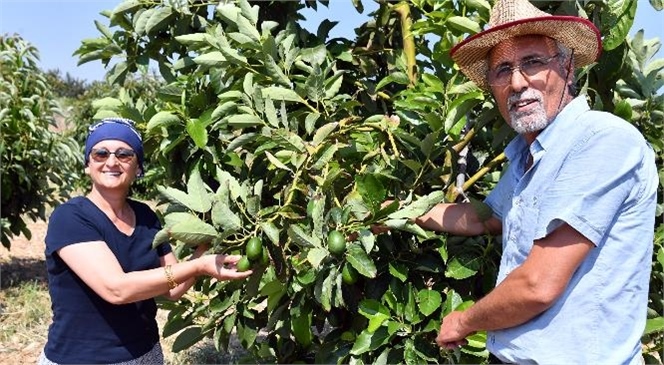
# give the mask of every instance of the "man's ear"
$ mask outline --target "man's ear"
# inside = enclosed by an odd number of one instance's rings
[[[90,175],[90,170],[89,166],[86,165],[84,170],[85,174]]]

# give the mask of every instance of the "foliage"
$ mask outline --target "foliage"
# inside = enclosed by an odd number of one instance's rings
[[[137,119],[147,136],[148,156],[164,170],[161,194],[169,204],[164,214],[164,227],[154,242],[172,242],[182,257],[195,245],[209,241],[216,252],[243,252],[247,241],[258,235],[269,252],[271,264],[259,266],[247,282],[199,281],[192,296],[165,307],[171,310],[163,336],[178,334],[173,349],[182,350],[211,335],[219,349],[225,348],[233,331],[261,362],[388,363],[480,362],[487,357],[484,332],[471,336],[469,345],[456,352],[440,351],[433,341],[442,316],[483,296],[494,285],[499,245],[493,237],[454,237],[425,231],[409,221],[440,201],[477,200],[495,185],[504,156],[501,152],[512,133],[499,116],[491,99],[454,69],[448,50],[466,36],[478,32],[488,19],[489,3],[481,0],[456,2],[425,0],[394,3],[380,2],[370,21],[355,28],[356,40],[327,37],[334,22],[323,21],[314,35],[299,26],[297,10],[317,2],[231,2],[169,1],[159,5],[129,0],[106,12],[113,30],[97,22],[102,37],[84,40],[78,51],[81,63],[99,59],[108,66],[114,56],[122,59],[109,69],[108,79],[117,83],[154,61],[166,83],[153,99],[104,98],[100,110],[132,118],[132,111],[115,107],[136,105]],[[635,2],[590,2],[580,9],[572,2],[542,4],[550,12],[588,15],[607,35],[608,62],[588,67],[579,74],[579,86],[594,98],[594,107],[622,114],[627,103],[634,113],[626,116],[653,139],[662,131],[656,89],[638,82],[661,79],[660,61],[636,63],[626,61],[643,54],[638,44],[624,42],[633,20]],[[329,252],[327,236],[335,229],[347,238],[346,252],[338,257]],[[607,79],[626,82],[638,95],[625,98],[615,83],[599,83]],[[344,283],[342,268],[350,265],[360,276],[353,284]],[[378,236],[369,229],[377,221],[393,229]],[[636,74],[636,86],[628,77]],[[650,335],[661,334],[659,326]]]
[[[62,77],[59,69],[56,69],[47,71],[46,76],[47,79],[52,91],[56,97],[75,98],[83,94],[87,90],[87,86],[85,80],[78,79],[74,77],[67,72],[64,77]]]
[[[38,54],[37,49],[17,35],[0,37],[0,128],[2,132],[0,138],[1,172],[1,204],[2,244],[9,249],[11,237],[22,233],[30,239],[30,232],[25,223],[26,217],[33,220],[46,218],[46,210],[68,196],[69,190],[78,176],[72,166],[77,166],[82,163],[78,152],[79,146],[71,136],[53,130],[56,126],[54,116],[60,113],[44,73],[37,66]]]

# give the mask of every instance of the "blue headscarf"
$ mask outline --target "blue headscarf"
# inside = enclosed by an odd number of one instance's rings
[[[142,175],[144,171],[143,165],[144,157],[142,140],[139,133],[134,127],[134,121],[122,118],[106,118],[89,127],[89,133],[85,145],[85,167],[89,162],[89,157],[93,146],[104,140],[118,140],[127,143],[133,149],[137,156],[139,167]]]

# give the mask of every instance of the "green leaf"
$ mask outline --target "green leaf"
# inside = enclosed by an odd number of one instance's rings
[[[152,132],[155,128],[167,127],[174,124],[178,124],[181,122],[179,117],[171,112],[165,111],[161,111],[152,116],[147,124],[146,128],[148,133]]]
[[[432,209],[436,205],[444,201],[444,192],[440,191],[432,191],[429,195],[421,197],[405,207],[393,213],[388,216],[389,219],[399,219],[406,218],[411,220],[416,218],[422,215]]]
[[[141,35],[141,36],[146,34],[146,30],[147,24],[149,20],[152,15],[158,9],[154,8],[149,8],[147,9],[143,9],[139,10],[133,18],[133,24],[136,34]]]
[[[291,172],[293,171],[268,151],[265,151],[265,154],[269,161],[276,167],[283,170]]]
[[[162,332],[162,337],[166,338],[180,331],[190,324],[189,322],[184,320],[179,314],[169,319],[164,326]]]
[[[200,172],[198,168],[194,168],[190,176],[187,184],[188,196],[188,201],[192,210],[201,213],[206,213],[211,209],[212,203],[206,186],[202,179]]]
[[[356,340],[350,352],[353,355],[360,355],[365,353],[376,349],[382,346],[388,342],[391,338],[386,327],[381,327],[373,333],[367,330],[362,331]]]
[[[153,239],[152,246],[152,248],[155,248],[160,245],[164,243],[167,243],[169,240],[168,230],[164,228],[162,228],[162,229],[158,231]]]
[[[298,313],[292,313],[291,318],[291,327],[293,335],[299,344],[303,345],[306,349],[312,342],[313,338],[313,334],[311,329],[312,321],[312,314],[310,309],[301,306],[293,309],[301,309],[299,310],[291,310],[291,312],[300,312]]]
[[[664,0],[650,0],[650,3],[653,8],[657,11],[661,11],[664,10]]]
[[[602,19],[603,30],[604,30],[602,43],[604,51],[609,51],[616,48],[626,40],[635,18],[637,5],[637,0],[614,0],[607,3],[609,11],[607,17]]]
[[[333,122],[324,125],[319,128],[316,132],[312,140],[312,145],[315,146],[319,145],[322,142],[330,135],[330,133],[336,129],[339,123],[337,122]],[[318,113],[313,113],[309,115],[315,115],[317,119],[321,115]]]
[[[317,120],[320,118],[321,114],[317,112],[312,112],[314,113],[308,113],[306,118],[305,119],[305,128],[307,135],[311,134],[315,128]]]
[[[360,229],[358,232],[358,239],[359,241],[362,245],[364,249],[368,254],[371,253],[374,247],[375,243],[375,237],[372,232],[368,229]]]
[[[325,88],[325,99],[331,99],[337,95],[343,83],[343,74],[340,72],[334,76],[326,81]]]
[[[243,133],[234,139],[227,145],[226,150],[227,151],[233,151],[240,147],[244,146],[244,145],[253,141],[255,141],[257,134],[255,133]],[[243,163],[240,164],[243,165]]]
[[[471,34],[480,33],[481,29],[480,25],[476,22],[467,17],[456,16],[452,16],[447,19],[446,24],[452,28],[457,30],[463,33]]]
[[[99,109],[117,111],[123,107],[123,102],[118,99],[110,97],[104,97],[104,98],[92,101],[92,107],[96,110],[101,110]]]
[[[441,294],[437,291],[429,289],[424,289],[419,291],[418,296],[418,305],[421,313],[425,316],[429,316],[441,307],[442,302],[442,298]]]
[[[212,211],[213,222],[220,227],[225,231],[232,232],[236,232],[242,228],[242,224],[241,220],[227,205],[223,204],[214,204]]]
[[[460,280],[465,279],[472,276],[476,274],[481,264],[481,258],[477,257],[473,257],[469,255],[460,255],[452,258],[448,264],[445,274],[446,277],[455,279]]]
[[[329,256],[329,254],[327,250],[323,248],[311,248],[307,253],[307,261],[309,261],[314,269],[318,269],[319,268],[321,263],[325,258]]]
[[[322,248],[321,243],[319,239],[315,236],[311,236],[305,232],[303,228],[298,225],[293,224],[288,227],[287,232],[288,235],[294,243],[301,247],[315,247]]]
[[[291,87],[290,79],[288,78],[277,64],[272,56],[266,53],[264,56],[263,62],[267,72],[267,75],[275,82],[283,86],[287,87]]]
[[[369,319],[369,323],[367,327],[367,331],[374,333],[385,321],[391,318],[390,312],[388,308],[384,306],[378,301],[369,299],[370,300],[363,300],[360,305],[357,311],[365,317]]]
[[[240,32],[245,35],[251,38],[253,41],[258,42],[260,41],[260,34],[257,29],[253,26],[249,20],[240,14],[238,14],[236,19],[236,23]]]
[[[346,257],[349,263],[361,274],[366,277],[372,278],[376,277],[377,271],[376,267],[373,261],[367,254],[361,246],[354,244],[349,246],[347,250]]]
[[[194,246],[211,242],[219,234],[214,227],[206,223],[194,216],[190,216],[190,218],[179,222],[170,227],[169,231],[172,238],[183,242],[186,244]]]
[[[408,277],[408,270],[409,272],[408,266],[405,265],[400,263],[394,262],[390,262],[389,265],[389,271],[392,276],[398,279],[402,282],[406,282],[406,281]]]
[[[403,72],[398,71],[392,73],[381,80],[378,83],[375,88],[376,92],[382,88],[386,85],[391,84],[389,83],[395,82],[402,85],[407,85],[409,82],[408,75]]]
[[[207,33],[194,33],[192,34],[187,34],[175,36],[175,40],[182,44],[187,45],[207,45]]]
[[[124,60],[115,64],[107,74],[108,83],[113,84],[120,83],[124,82],[127,72],[127,64]]]
[[[133,12],[137,9],[141,7],[142,5],[140,0],[125,0],[115,7],[112,11],[112,15],[115,16],[114,15],[123,13],[128,12]]]
[[[193,62],[197,64],[212,67],[222,67],[226,61],[226,57],[222,53],[218,51],[212,51],[193,58]]]
[[[261,118],[257,116],[249,114],[238,114],[231,116],[228,120],[228,124],[233,127],[244,128],[255,126],[259,126],[264,124]]]
[[[280,240],[279,239],[279,234],[280,232],[278,228],[274,225],[274,223],[267,221],[263,221],[259,223],[259,224],[262,230],[265,234],[270,240],[273,244],[278,245]]]
[[[277,112],[273,102],[271,99],[268,98],[264,100],[265,106],[264,114],[267,119],[269,123],[272,127],[277,128],[279,127],[279,120]]]
[[[271,100],[278,101],[284,101],[303,102],[303,100],[295,91],[281,87],[276,86],[267,87],[262,89],[262,95],[264,99],[270,98]]]
[[[200,341],[204,336],[202,332],[201,327],[196,326],[194,327],[190,327],[182,331],[176,338],[172,346],[172,351],[176,353],[186,349],[192,346]]]
[[[188,134],[194,142],[197,147],[202,149],[205,148],[208,142],[208,136],[206,128],[206,124],[199,119],[195,118],[187,120],[186,125],[186,130]]]
[[[300,56],[304,62],[306,62],[312,65],[320,65],[326,60],[327,50],[324,43],[320,45],[315,47],[303,49],[300,53]]]
[[[316,285],[314,289],[314,293],[315,297],[321,305],[323,309],[327,312],[331,311],[332,305],[332,299],[333,287],[335,283],[336,279],[338,275],[338,271],[336,267],[332,267],[327,275],[320,275],[317,279]],[[324,271],[320,273],[324,274]]]
[[[279,129],[273,132],[272,139],[277,143],[278,143],[285,148],[290,150],[294,150],[300,152],[306,152],[306,147],[301,137],[294,133],[283,129]]]
[[[445,131],[448,132],[453,128],[456,123],[464,117],[469,110],[478,105],[484,100],[484,94],[478,91],[463,95],[453,100],[448,109],[448,113],[444,123]]]
[[[373,174],[367,174],[356,176],[355,180],[359,194],[360,194],[364,202],[371,210],[374,214],[377,212],[381,205],[385,200],[387,191],[378,178]]]
[[[113,37],[113,35],[107,27],[99,21],[95,20],[94,23],[96,28],[108,39],[112,39]]]
[[[285,293],[287,288],[277,279],[267,283],[261,288],[260,293],[261,296],[268,296],[268,301],[267,306],[270,313],[274,310]]]
[[[664,332],[664,317],[657,317],[655,318],[647,319],[646,322],[646,326],[643,334],[646,335],[659,332]]]
[[[190,209],[193,210],[189,205],[195,205],[195,201],[193,204],[189,201],[190,199],[187,193],[177,189],[169,187],[159,186],[157,188],[161,195],[166,198],[169,202],[181,205]]]
[[[632,121],[633,110],[631,106],[628,102],[624,100],[619,100],[615,105],[615,107],[613,113],[614,114],[628,121]]]
[[[151,15],[145,26],[145,32],[148,34],[154,33],[166,27],[168,23],[173,16],[174,15],[173,10],[170,6],[166,6],[161,8],[156,9]]]

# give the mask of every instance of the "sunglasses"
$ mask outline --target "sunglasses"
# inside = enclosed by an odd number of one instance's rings
[[[111,155],[115,155],[117,160],[123,163],[127,163],[131,161],[136,154],[133,150],[125,148],[119,148],[114,151],[110,151],[104,147],[99,149],[93,149],[91,152],[91,158],[96,162],[105,162]]]

